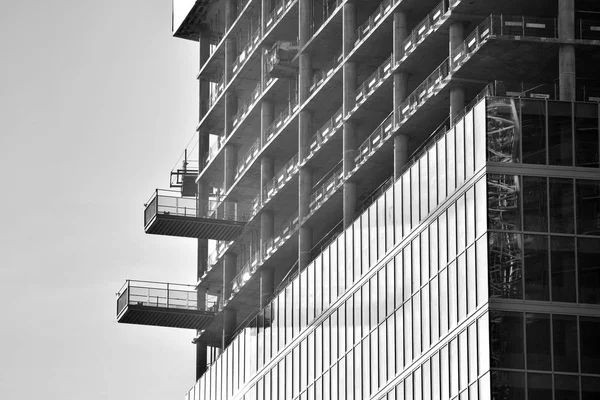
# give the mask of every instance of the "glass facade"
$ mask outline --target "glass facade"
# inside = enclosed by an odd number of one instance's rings
[[[469,364],[458,348],[472,349],[471,360],[488,359],[487,341],[480,338],[488,332],[478,320],[483,318],[481,309],[488,300],[487,286],[486,181],[483,175],[485,148],[485,102],[481,102],[450,130],[433,141],[405,173],[318,256],[239,333],[188,394],[189,399],[215,398],[266,399],[360,399],[376,396],[388,397],[389,385],[402,382],[404,392],[410,397],[412,387],[425,398],[447,398],[471,391],[487,391],[476,382],[482,377],[489,390],[489,364]],[[472,368],[471,375],[464,375],[459,383],[454,377],[459,365]],[[430,360],[419,367],[415,361],[424,357]],[[408,384],[402,377],[414,369]],[[446,382],[431,388],[429,382]]]
[[[600,318],[592,315],[600,300],[600,269],[596,262],[600,241],[600,181],[589,174],[597,167],[598,151],[590,151],[590,144],[598,143],[598,105],[500,98],[483,99],[450,130],[436,138],[402,176],[325,249],[240,332],[188,394],[188,399],[367,399],[547,399],[593,399],[600,395],[600,350],[594,335],[600,328]],[[581,307],[583,312],[559,312],[561,307]],[[544,169],[523,168],[521,164],[545,165]]]

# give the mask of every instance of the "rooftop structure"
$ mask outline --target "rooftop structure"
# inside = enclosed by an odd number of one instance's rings
[[[394,0],[372,1],[332,0],[173,0],[173,35],[199,43],[199,122],[196,133],[171,174],[171,191],[156,191],[144,210],[146,233],[195,238],[198,242],[198,279],[192,290],[128,282],[118,295],[117,321],[193,329],[197,357],[196,380],[186,399],[529,399],[600,399],[600,346],[594,335],[600,327],[600,269],[596,262],[600,246],[600,3],[592,0]]]

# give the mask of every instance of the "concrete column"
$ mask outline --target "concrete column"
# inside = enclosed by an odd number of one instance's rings
[[[226,0],[225,3],[225,29],[227,30],[232,26],[234,22],[237,17],[237,1],[235,0]]]
[[[562,44],[559,48],[559,72],[560,100],[567,101],[575,101],[576,97],[576,62],[575,49],[572,44]],[[558,29],[559,39],[564,40],[573,40],[575,37],[575,0],[558,0]]]
[[[312,171],[306,167],[302,167],[299,172],[299,208],[298,212],[300,224],[309,212],[310,195],[312,187]],[[299,79],[298,83],[299,97],[299,103],[302,104],[309,97],[309,90],[312,79],[312,66],[310,54],[306,53],[301,53],[299,57]],[[300,111],[299,116],[298,151],[300,163],[304,160],[308,153],[308,141],[312,134],[312,114],[308,111]],[[299,44],[301,49],[306,44],[312,35],[311,28],[311,18],[312,0],[299,0]],[[301,225],[299,232],[299,252],[298,256],[299,262],[299,268],[304,268],[310,261],[310,250],[312,246],[312,230],[310,227]]]
[[[222,344],[222,349],[224,349],[228,346],[232,339],[233,334],[237,325],[236,322],[236,311],[231,309],[223,309],[223,321]]]
[[[262,210],[260,217],[260,241],[259,243],[261,254],[264,248],[264,245],[268,239],[272,238],[274,233],[274,218],[272,210]],[[263,156],[261,159],[261,174],[260,195],[263,196],[264,191],[266,184],[272,180],[274,175],[273,160],[269,157]]]
[[[451,121],[465,108],[465,87],[458,87],[451,88],[450,99],[450,117]],[[465,37],[464,30],[464,26],[461,22],[450,24],[449,45],[449,50],[450,58],[452,61],[453,50],[463,43]]]
[[[299,45],[301,49],[307,42],[310,38],[312,34],[311,29],[311,20],[312,0],[299,0]]]
[[[199,79],[199,116],[201,120],[208,109],[209,91],[209,87],[210,83],[206,77],[200,76]],[[200,34],[199,44],[200,46],[199,52],[200,56],[199,59],[199,63],[200,69],[205,64],[209,57],[210,51],[210,30],[202,30]]]
[[[355,121],[349,120],[343,123],[343,157],[342,161],[344,177],[348,176],[353,170],[355,166],[355,157],[357,146],[355,127]],[[343,113],[346,117],[355,106],[356,100],[357,79],[356,72],[356,63],[352,62],[346,62],[343,67]],[[356,21],[356,7],[354,3],[346,3],[343,7],[343,50],[344,56],[347,56],[353,48],[357,38]],[[344,228],[350,225],[355,218],[357,201],[356,196],[356,182],[350,179],[344,182],[343,187],[343,220]]]
[[[207,369],[208,365],[208,352],[207,345],[199,341],[196,345],[196,380],[200,379]]]
[[[202,276],[206,270],[207,266],[208,252],[208,239],[198,239],[197,264],[197,279],[199,280]],[[200,180],[197,185],[197,216],[206,215],[208,206],[209,188],[207,184],[202,180]]]
[[[394,138],[394,180],[396,180],[400,177],[403,167],[408,160],[409,153],[408,150],[408,136],[404,135],[396,135]]]
[[[272,102],[264,100],[261,104],[261,149],[266,142],[266,131],[273,121],[274,115],[274,107]]]
[[[237,164],[237,148],[231,144],[227,144],[224,148],[224,181],[223,188],[225,192],[230,189],[234,181],[235,171]]]
[[[409,33],[407,20],[407,16],[405,12],[398,11],[394,13],[393,45],[395,57],[403,52],[402,46]],[[408,137],[403,134],[397,134],[394,138],[394,179],[398,179],[401,171],[408,158]],[[408,96],[408,74],[405,72],[399,72],[394,74],[394,79],[393,83],[394,91],[393,98],[394,112],[396,112]]]
[[[268,269],[264,270],[261,270],[260,275],[260,309],[262,309],[267,305],[267,301],[269,297],[273,294],[274,290],[274,273],[273,269]]]
[[[223,298],[223,304],[228,300],[232,293],[232,282],[235,277],[237,273],[237,256],[234,254],[229,252],[224,255],[223,260],[223,292],[222,290]]]

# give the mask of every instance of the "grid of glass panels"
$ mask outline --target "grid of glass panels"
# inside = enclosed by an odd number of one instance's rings
[[[447,339],[452,353],[441,349],[441,362],[453,362],[449,367],[442,367],[440,374],[447,377],[448,391],[441,390],[442,398],[447,399],[456,396],[479,376],[474,370],[462,377],[460,383],[454,375],[459,365],[468,372],[468,352],[457,353],[458,346],[472,348],[472,357],[476,358],[477,336],[475,324],[458,334],[455,329],[471,317],[478,308],[487,302],[487,238],[484,224],[473,224],[471,231],[467,234],[466,220],[475,220],[478,213],[485,213],[485,179],[483,178],[467,190],[399,250],[383,265],[351,289],[351,294],[301,339],[273,368],[245,393],[244,400],[289,398],[302,400],[315,399],[363,399],[375,396],[391,380],[448,335],[455,335],[454,339]],[[478,343],[480,349],[487,349],[486,339]],[[487,318],[482,331],[479,335],[487,335]],[[467,330],[471,330],[472,342],[467,341]],[[477,190],[483,197],[476,203]],[[484,367],[481,371],[483,375],[490,368]],[[484,350],[480,357],[490,353]]]
[[[600,327],[600,317],[522,312],[490,311],[490,322],[492,382],[492,393],[494,397],[510,400],[515,399],[551,399],[554,392],[555,399],[566,400],[594,400],[600,398],[600,343],[597,337]]]
[[[595,168],[599,167],[600,142],[599,137],[599,103],[568,102],[498,97],[487,98],[487,160],[493,162],[502,162]]]
[[[488,188],[490,268],[490,297],[574,303],[600,304],[600,218],[600,180],[511,175],[503,174],[489,174],[488,179]]]
[[[485,313],[459,333],[454,335],[432,355],[418,365],[384,396],[378,399],[383,400],[440,400],[444,399],[477,400],[489,400],[491,392],[490,387],[489,316]]]
[[[213,363],[189,393],[188,397],[219,399],[232,397],[262,368],[285,349],[306,328],[407,236],[447,198],[485,166],[485,101],[481,101],[449,131],[432,143],[414,164],[290,284],[271,301],[250,324],[238,334],[219,358],[223,363]],[[262,377],[261,383],[269,379],[272,391],[277,390],[279,394],[272,398],[289,398],[296,391],[292,380],[288,383],[276,377],[294,376],[292,368],[302,371],[308,361],[303,355],[311,342],[316,354],[327,354],[314,363],[321,363],[322,379],[331,379],[324,368],[335,361],[332,348],[350,348],[351,344],[384,320],[383,310],[390,312],[402,304],[394,300],[394,308],[384,292],[399,289],[406,294],[409,304],[402,317],[412,321],[431,301],[439,301],[442,307],[451,307],[451,316],[439,322],[441,328],[419,327],[418,334],[431,334],[430,329],[447,329],[473,310],[476,301],[487,300],[487,293],[476,299],[475,293],[462,290],[476,283],[475,270],[465,266],[477,260],[483,265],[487,260],[483,249],[487,242],[484,238],[477,241],[480,250],[476,251],[475,239],[485,231],[485,201],[479,201],[476,209],[475,197],[485,198],[485,180],[480,180],[477,185],[472,186],[407,248],[382,275],[354,294],[352,302],[336,310],[308,336],[320,335],[330,341],[310,339],[287,356]],[[324,380],[317,380],[308,392],[320,393]],[[359,309],[361,320],[360,324],[346,322]],[[415,301],[410,297],[424,285],[427,294],[416,294]],[[461,290],[447,283],[448,279],[461,282]],[[430,338],[419,342],[417,350],[432,342]],[[404,278],[401,266],[414,264],[414,268],[405,269],[408,275]],[[439,267],[442,272],[440,278],[434,269]],[[385,303],[387,307],[379,309],[378,302]],[[421,271],[419,265],[432,266]],[[292,362],[294,354],[298,354],[297,362]],[[488,279],[481,273],[479,279]],[[338,337],[339,331],[347,334]],[[389,325],[391,335],[393,325]]]

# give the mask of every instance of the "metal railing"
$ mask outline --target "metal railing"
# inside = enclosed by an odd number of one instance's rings
[[[580,19],[578,25],[579,25],[578,34],[578,39],[589,40],[600,40],[600,21],[594,20],[590,20]]]
[[[532,37],[558,38],[558,33],[557,20],[552,18],[542,18],[522,16],[511,16],[502,14],[500,15],[491,15],[491,27],[494,35],[498,35]]]
[[[391,10],[393,5],[397,2],[402,0],[384,0],[372,15],[362,24],[358,27],[357,32],[357,40],[355,46],[363,40],[380,22],[384,20],[385,14]]]
[[[291,178],[298,170],[299,163],[298,160],[298,154],[295,154],[274,177],[274,178],[265,185],[263,193],[263,203],[271,199]]]
[[[315,211],[318,207],[330,197],[338,188],[340,188],[344,181],[343,172],[343,167],[340,167],[332,173],[330,177],[322,184],[317,188],[313,190],[310,196],[309,208],[311,212]]]
[[[235,202],[212,200],[202,200],[196,197],[182,197],[180,191],[157,189],[153,195],[145,205],[145,227],[149,224],[156,215],[172,215],[188,217],[208,218],[213,219],[246,222],[249,218],[250,214],[250,210],[248,206]]]
[[[269,14],[265,23],[265,29],[269,29],[274,26],[277,21],[282,18],[286,10],[290,8],[298,0],[281,0],[276,3],[273,9]]]
[[[241,162],[237,165],[234,176],[234,179],[236,179],[243,174],[243,172],[247,170],[251,164],[257,157],[260,151],[260,139],[259,137],[248,150],[244,157],[243,157]]]
[[[418,45],[420,43],[439,26],[441,25],[448,16],[447,11],[446,2],[442,1],[425,17],[400,45],[400,52],[394,55],[394,59],[396,64],[404,60]]]
[[[129,305],[135,305],[164,308],[207,311],[212,312],[217,312],[217,302],[206,299],[199,302],[197,293],[193,285],[188,285],[158,282],[147,281],[127,280],[117,294],[117,315],[120,315],[123,310]]]
[[[392,61],[393,55],[390,55],[382,64],[382,65],[375,70],[359,87],[356,92],[356,103],[355,108],[362,104],[370,94],[376,90],[391,74],[393,69]]]
[[[344,0],[324,0],[323,3],[321,19],[312,19],[311,30],[312,35],[318,31],[338,8],[342,4]]]
[[[309,140],[309,153],[307,157],[308,159],[317,152],[321,147],[324,144],[332,137],[336,130],[341,128],[343,124],[343,110],[341,106],[334,114],[331,119],[326,122]]]
[[[262,30],[260,25],[252,34],[249,39],[244,48],[240,52],[237,57],[232,64],[232,73],[236,74],[245,61],[249,58],[251,54],[258,46],[262,38]]]
[[[282,110],[265,131],[264,134],[264,138],[263,142],[265,145],[273,139],[280,131],[298,108],[298,94],[295,92],[292,98],[288,103],[288,106]]]
[[[343,54],[339,53],[338,55],[334,56],[332,60],[328,63],[326,65],[323,69],[317,70],[313,76],[312,83],[309,89],[309,94],[314,92],[323,85],[327,78],[333,74],[336,69],[340,66],[343,59]]]
[[[384,142],[392,136],[393,128],[393,111],[384,120],[364,142],[359,147],[355,159],[355,169],[359,168],[364,162],[382,146]]]

